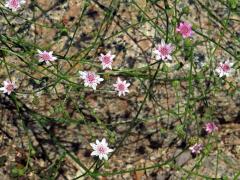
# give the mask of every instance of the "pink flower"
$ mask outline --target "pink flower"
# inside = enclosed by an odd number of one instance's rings
[[[129,92],[128,88],[130,85],[130,83],[127,83],[125,80],[123,81],[118,77],[116,84],[113,84],[114,88],[115,86],[115,91],[118,91],[118,96],[122,96],[121,95],[125,96],[126,91],[128,93]]]
[[[190,149],[192,154],[198,154],[202,151],[203,147],[203,145],[201,144],[196,144],[198,143],[195,144],[188,149]]]
[[[216,69],[216,71],[219,75],[221,77],[225,75],[227,76],[227,77],[231,74],[232,70],[233,63],[230,63],[229,60],[225,61],[224,63],[220,63]]]
[[[213,132],[218,130],[218,128],[215,124],[214,122],[208,122],[210,123],[206,123],[204,127],[205,131],[209,134]]]
[[[47,65],[50,65],[50,62],[55,61],[57,58],[52,55],[53,53],[51,50],[50,52],[37,50],[38,51],[38,55],[37,55],[39,59],[39,62],[46,62]]]
[[[99,58],[102,63],[103,69],[110,68],[108,69],[112,69],[112,65],[111,67],[114,57],[115,59],[115,55],[111,55],[111,51],[109,51],[106,55],[102,54],[101,53]]]
[[[7,93],[9,95],[13,92],[11,91],[15,91],[13,90],[17,88],[16,87],[14,80],[12,83],[10,80],[7,80],[3,82],[4,87],[2,87],[1,86],[0,91],[3,91],[3,93]]]
[[[80,76],[84,81],[84,86],[87,87],[92,87],[95,91],[96,89],[97,84],[101,84],[99,83],[105,79],[101,78],[100,77],[100,76],[95,74],[94,72],[86,71],[80,71],[79,74],[80,72]]]
[[[165,44],[165,41],[163,40],[162,39],[161,44],[157,45],[157,47],[154,51],[154,52],[156,55],[156,59],[159,60],[161,59],[165,61],[168,60],[172,60],[171,54],[173,50],[173,46],[172,48],[171,44]]]
[[[178,31],[176,32],[178,32],[184,37],[182,38],[187,38],[192,36],[193,34],[192,28],[191,24],[189,24],[186,22],[181,22],[179,26],[178,26],[176,30]]]
[[[25,3],[25,0],[7,0],[6,5],[5,3],[5,7],[6,7],[12,10],[12,11],[16,11],[22,6],[20,5]]]
[[[98,156],[101,161],[104,157],[105,160],[108,160],[108,153],[109,153],[113,151],[113,149],[111,149],[108,147],[108,143],[107,143],[105,138],[103,138],[101,142],[98,140],[96,140],[96,144],[92,143],[89,144],[92,146],[92,147],[94,151],[90,154],[93,156]]]

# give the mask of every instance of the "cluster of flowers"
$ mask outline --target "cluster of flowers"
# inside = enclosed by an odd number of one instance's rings
[[[87,87],[91,87],[95,90],[96,90],[96,86],[102,82],[103,80],[105,80],[95,73],[90,71],[80,71],[80,76],[84,81],[84,86]],[[130,85],[130,83],[128,83],[124,80],[121,80],[118,76],[116,83],[112,85],[118,93],[119,96],[124,95],[129,92],[128,88]],[[111,52],[106,53],[108,54],[100,54],[99,60],[101,61],[103,70],[108,69],[112,69],[112,66],[113,60],[115,57],[115,55],[112,55]]]
[[[80,76],[84,81],[84,86],[87,87],[91,87],[95,90],[96,90],[96,86],[102,81],[105,80],[95,73],[90,71],[80,71]],[[129,91],[128,87],[130,86],[130,83],[128,83],[124,80],[121,80],[118,76],[116,83],[112,85],[118,93],[119,96],[123,95],[125,96]],[[57,58],[53,56],[53,52],[51,51],[49,52],[45,51],[37,50],[38,52],[37,56],[39,60],[39,62],[44,62],[48,65],[52,62],[56,60]],[[115,56],[116,55],[111,55],[111,52],[110,52],[105,55],[101,54],[101,55],[99,58],[102,63],[103,69],[110,68],[108,69],[112,69],[111,64],[112,66],[113,59]],[[3,92],[8,94],[9,96],[13,90],[16,89],[16,85],[14,81],[7,80],[3,82],[4,86],[5,87],[0,88]]]
[[[206,123],[204,126],[204,130],[209,134],[210,134],[218,130],[218,128],[214,122],[208,122],[210,123]],[[203,149],[203,144],[199,143],[197,143],[195,144],[189,148],[192,154],[199,154]]]
[[[160,44],[157,45],[155,50],[153,51],[156,57],[156,60],[163,60],[161,61],[173,60],[171,55],[174,49],[171,43],[167,44],[163,39]],[[103,141],[96,140],[96,144],[90,143],[93,149],[92,156],[98,156],[101,160],[103,159],[108,160],[108,154],[114,150],[109,148],[105,138],[101,140]],[[84,86],[93,88],[93,90],[96,90],[97,85],[101,83],[101,82],[105,80],[94,72],[88,71],[80,71],[80,78],[84,80]],[[181,34],[183,38],[187,38],[192,37],[193,33],[191,25],[186,22],[181,22],[177,28],[176,31]],[[220,77],[225,76],[229,76],[232,70],[233,63],[228,62],[230,61],[226,61],[219,64],[216,70]],[[99,60],[101,61],[103,70],[108,69],[112,69],[112,65],[115,55],[112,55],[110,51],[106,54],[100,54]],[[124,95],[129,92],[128,87],[131,85],[124,80],[122,80],[118,77],[116,82],[113,86],[118,93],[119,96]],[[53,52],[51,50],[50,52],[37,50],[38,52],[37,57],[38,55],[39,62],[45,62],[48,66],[52,62],[58,59],[53,56]],[[16,85],[14,81],[6,80],[3,83],[4,86],[0,88],[0,90],[9,95],[16,89]],[[25,3],[25,0],[7,0],[6,4],[5,6],[9,8],[13,11],[20,9],[21,5]],[[213,123],[206,123],[205,129],[207,133],[211,133],[217,130],[217,126]],[[203,144],[196,144],[190,148],[192,153],[197,154],[203,149]]]

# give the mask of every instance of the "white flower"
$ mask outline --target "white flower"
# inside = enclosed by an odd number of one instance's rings
[[[203,149],[203,145],[201,144],[195,143],[197,144],[195,144],[188,149],[190,149],[192,154],[199,154]]]
[[[102,62],[103,70],[107,68],[112,69],[112,64],[113,60],[115,57],[115,55],[111,55],[111,51],[109,51],[106,55],[102,54],[100,54],[99,60]]]
[[[105,160],[108,160],[108,153],[109,153],[113,151],[113,149],[111,149],[108,147],[108,143],[107,143],[105,138],[103,138],[101,142],[98,140],[96,140],[96,144],[92,143],[89,144],[92,146],[93,150],[94,151],[90,154],[93,156],[98,156],[101,161],[104,157]]]
[[[57,58],[52,55],[53,53],[51,50],[50,52],[37,50],[38,51],[38,55],[37,55],[39,59],[39,62],[46,62],[47,65],[49,65],[51,61],[55,61]]]
[[[12,11],[16,11],[22,6],[20,5],[25,3],[25,0],[7,0],[6,5],[5,3],[5,7],[6,7],[12,10]]]
[[[228,60],[223,63],[220,63],[216,69],[217,74],[218,73],[220,77],[223,77],[224,75],[228,77],[232,72],[234,70],[232,69],[233,63],[229,63],[231,62]]]
[[[129,92],[128,88],[130,85],[130,83],[127,83],[125,80],[123,81],[118,77],[116,84],[113,84],[114,88],[115,86],[115,91],[118,91],[118,96],[124,95],[125,96],[126,91],[128,93]]]
[[[172,58],[171,54],[173,50],[173,48],[171,44],[166,44],[164,40],[161,40],[161,44],[157,45],[156,49],[153,51],[156,55],[156,59],[159,60],[161,59],[165,61],[168,60],[172,60]]]
[[[87,87],[92,87],[95,91],[96,89],[97,84],[101,84],[99,83],[105,79],[101,78],[100,77],[100,76],[95,74],[94,72],[86,71],[80,71],[79,74],[80,72],[80,76],[84,81],[84,86]]]
[[[7,93],[9,96],[13,90],[14,92],[14,88],[15,90],[16,88],[15,82],[11,82],[10,80],[7,80],[3,82],[4,87],[2,87],[1,86],[0,91],[3,91],[3,93]]]

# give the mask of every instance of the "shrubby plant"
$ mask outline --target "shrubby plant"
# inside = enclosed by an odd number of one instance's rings
[[[115,2],[103,4],[99,1],[86,1],[81,2],[84,6],[72,33],[63,25],[52,24],[48,31],[53,27],[61,28],[60,34],[69,38],[69,41],[65,48],[66,52],[60,53],[51,47],[52,41],[47,48],[34,42],[30,43],[12,29],[14,36],[6,34],[1,34],[1,66],[5,68],[7,72],[0,91],[14,103],[21,119],[24,119],[23,107],[28,110],[32,117],[49,135],[53,144],[64,152],[59,159],[59,164],[56,162],[51,165],[52,171],[57,172],[66,154],[83,169],[80,175],[76,175],[75,180],[86,175],[96,179],[101,176],[110,176],[144,170],[159,168],[169,165],[173,170],[182,170],[186,175],[187,180],[189,176],[211,178],[219,178],[217,168],[215,177],[204,176],[199,170],[202,160],[212,151],[216,151],[218,164],[219,149],[209,148],[214,142],[218,148],[218,135],[220,131],[220,125],[214,114],[213,103],[207,100],[216,93],[223,92],[230,96],[240,89],[235,78],[239,73],[239,52],[235,48],[239,47],[239,40],[236,35],[228,26],[230,22],[230,15],[239,4],[235,1],[229,1],[227,5],[221,1],[217,1],[229,11],[229,17],[222,20],[205,4],[200,1],[195,1],[202,11],[206,11],[208,16],[215,21],[220,28],[219,32],[222,37],[215,38],[210,34],[211,29],[203,29],[198,21],[193,24],[186,16],[192,11],[180,1],[145,1],[144,9],[139,1],[124,2],[129,6],[133,6],[139,13],[137,23],[128,22],[121,17],[114,6]],[[104,167],[110,167],[112,163],[106,164],[112,157],[119,158],[123,152],[118,150],[127,146],[125,142],[133,130],[144,132],[150,131],[150,127],[144,127],[144,123],[155,119],[165,131],[161,134],[162,142],[152,140],[153,134],[160,131],[157,125],[148,136],[152,148],[159,148],[165,143],[167,134],[174,134],[176,148],[181,148],[182,152],[167,160],[162,160],[151,166],[129,169],[117,169],[117,171],[104,170]],[[85,164],[73,153],[63,146],[53,132],[49,131],[47,125],[53,123],[68,125],[71,124],[86,125],[91,138],[82,135],[83,145],[77,147],[77,151],[92,147],[91,152],[88,158],[92,161],[90,166]],[[77,44],[76,37],[79,32],[81,21],[84,16],[99,16],[91,8],[87,14],[86,11],[92,3],[106,12],[103,21],[96,32],[93,43],[88,47],[81,47],[81,51],[70,55],[71,47]],[[98,100],[107,96],[122,104],[122,109],[130,101],[134,94],[141,95],[140,102],[132,102],[134,107],[136,103],[137,111],[125,113],[126,118],[131,117],[125,122],[117,122],[117,118],[106,121],[98,117]],[[60,103],[56,105],[52,111],[57,117],[48,116],[32,110],[19,100],[22,94],[33,94],[36,99],[42,93],[56,91]],[[90,53],[94,48],[98,49],[104,40],[113,39],[120,34],[127,34],[136,45],[140,50],[139,57],[120,59],[115,51],[119,49],[129,50],[122,46],[101,48],[100,52]],[[31,6],[23,0],[7,0],[1,10],[9,27],[13,28],[8,16],[13,17],[20,11],[27,11],[29,7],[41,9],[35,1],[31,1]],[[184,152],[188,152],[197,157],[195,164],[190,171],[175,164],[175,160]],[[146,32],[139,31],[144,37],[144,43],[139,45],[136,38],[130,36],[128,30],[132,28],[138,32],[137,26],[146,24],[150,25],[153,37]],[[11,69],[19,72],[31,79],[32,86],[37,87],[36,90],[23,86],[18,76],[13,82]],[[105,24],[109,28],[112,21],[121,27],[121,31],[112,33],[108,38],[103,28]],[[80,114],[76,119],[72,119],[66,106],[72,106]],[[232,48],[226,48],[222,41],[226,34],[226,38],[233,37]],[[31,20],[19,13],[19,18],[28,23],[38,25],[36,17]],[[25,66],[10,63],[7,56],[18,58]],[[114,131],[126,122],[125,132],[120,135]],[[206,57],[195,53],[201,45],[205,48]],[[155,111],[155,107],[157,112],[161,109],[159,115],[151,116],[144,111]],[[216,54],[217,49],[221,49],[221,53],[227,55],[219,60]],[[21,176],[28,172],[29,161],[21,172]],[[35,71],[44,76],[44,80],[30,73]],[[169,105],[169,92],[174,96],[172,106]],[[136,152],[145,153],[145,143]],[[154,104],[148,109],[143,107],[150,101]],[[125,23],[126,27],[116,23],[118,18]],[[95,101],[89,100],[86,94],[96,97]],[[158,97],[166,98],[166,103],[160,103]],[[84,34],[79,37],[88,41],[88,35]],[[29,142],[29,152],[33,152],[33,145]],[[27,135],[28,130],[25,121],[24,128]],[[70,68],[65,70],[63,64],[67,64]],[[71,100],[72,93],[76,93],[76,97]],[[202,136],[200,132],[202,128],[206,134]],[[101,106],[116,106],[102,103]],[[161,88],[165,88],[166,92],[164,96]],[[135,61],[141,65],[134,67]],[[128,59],[129,68],[125,65]],[[209,109],[209,113],[201,104]],[[122,60],[124,65],[118,64]],[[148,115],[140,116],[144,112]],[[93,139],[97,143],[90,143]],[[14,174],[18,174],[15,167]],[[62,98],[58,92],[63,93]],[[30,153],[28,161],[32,158]],[[44,9],[43,14],[48,13]],[[26,27],[20,27],[20,31]],[[30,63],[25,59],[31,59]],[[48,79],[54,79],[51,83]],[[176,119],[173,123],[170,119]],[[39,64],[35,63],[36,58]],[[123,3],[119,1],[119,6]],[[64,26],[64,30],[60,27]],[[238,178],[237,174],[234,178]]]

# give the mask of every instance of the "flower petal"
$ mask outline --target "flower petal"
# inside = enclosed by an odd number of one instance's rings
[[[91,156],[98,156],[98,155],[97,151],[93,151],[91,154]]]

